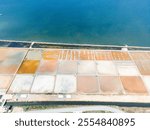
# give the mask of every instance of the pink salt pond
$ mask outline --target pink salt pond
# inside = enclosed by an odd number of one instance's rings
[[[93,76],[78,76],[77,79],[77,91],[78,93],[93,94],[98,94],[99,92],[99,88],[98,81],[97,77]]]
[[[123,88],[120,80],[118,76],[102,76],[100,77],[99,78],[100,88],[103,94],[119,94],[123,93],[122,87]]]
[[[41,60],[40,65],[37,71],[38,74],[55,74],[57,71],[58,62],[55,60]]]

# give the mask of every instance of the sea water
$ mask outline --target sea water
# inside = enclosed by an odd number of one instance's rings
[[[131,45],[150,46],[150,0],[0,0],[0,39],[20,40],[43,41],[55,42],[72,43],[85,44],[83,43],[96,44],[126,45],[125,44]]]

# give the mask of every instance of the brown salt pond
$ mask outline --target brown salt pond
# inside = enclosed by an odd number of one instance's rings
[[[80,55],[79,56],[80,58],[78,59],[83,60],[94,60],[95,56],[94,58],[94,52],[90,50],[80,50]]]
[[[150,75],[150,60],[139,60],[135,61],[135,62],[139,70],[142,75]]]
[[[113,60],[112,55],[110,51],[95,51],[95,59],[98,60],[112,60],[112,58]]]
[[[130,52],[130,54],[132,58],[132,59],[137,60],[150,60],[150,52]]]
[[[72,50],[62,50],[62,52],[60,56],[60,59],[63,60],[78,60],[78,51]]]
[[[56,74],[58,65],[58,61],[56,60],[41,60],[40,64],[37,71],[38,74]]]
[[[122,84],[119,77],[115,76],[103,76],[99,77],[100,88],[103,94],[122,94],[123,93],[122,88]]]
[[[59,63],[58,72],[59,73],[60,73],[64,74],[62,73],[66,74],[67,73],[72,74],[76,74],[77,72],[77,62],[75,61],[62,61]]]
[[[147,94],[147,90],[141,78],[140,77],[132,76],[122,76],[120,77],[124,88],[128,95],[129,94],[136,94],[134,93],[141,94]]]
[[[62,50],[60,57],[61,60],[78,60],[79,54],[79,52],[75,50]]]
[[[39,65],[40,61],[38,60],[27,60],[23,61],[23,62],[20,67],[17,73],[20,74],[34,74],[36,71]]]
[[[131,60],[131,58],[127,52],[122,52],[116,51],[112,51],[112,54],[113,60]]]
[[[94,76],[78,76],[77,79],[77,93],[93,94],[95,94],[99,93],[99,91],[98,78]]]

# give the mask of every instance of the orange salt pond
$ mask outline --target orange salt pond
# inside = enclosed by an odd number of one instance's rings
[[[58,60],[61,52],[61,50],[44,50],[42,54],[43,59],[46,60]]]
[[[95,51],[95,56],[96,60],[112,60],[112,58],[113,60],[112,55],[110,51]]]
[[[23,62],[19,69],[17,73],[20,74],[34,74],[36,71],[39,65],[40,61],[36,60],[27,60],[23,61]]]
[[[116,51],[112,51],[112,56],[114,60],[131,60],[131,58],[127,52],[122,52]]]
[[[147,92],[147,91],[141,78],[140,77],[132,76],[121,76],[121,80],[124,88],[128,95],[129,94],[136,94],[134,93],[141,94],[146,94]]]

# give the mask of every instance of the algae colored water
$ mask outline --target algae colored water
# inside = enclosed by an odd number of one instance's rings
[[[80,44],[84,43],[99,44],[106,44],[125,45],[123,44],[146,46],[150,46],[150,0],[0,0],[0,39],[23,40],[45,41],[54,42],[78,43]]]

